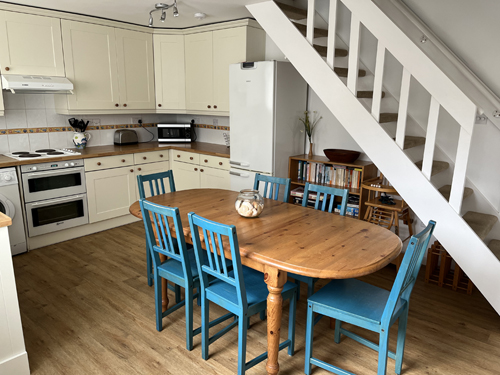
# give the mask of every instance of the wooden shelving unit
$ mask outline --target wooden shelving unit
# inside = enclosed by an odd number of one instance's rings
[[[352,163],[339,163],[330,161],[326,156],[315,155],[311,157],[305,154],[303,155],[290,156],[289,161],[289,168],[288,177],[291,178],[291,190],[292,190],[300,186],[305,186],[306,181],[298,180],[298,162],[303,161],[311,163],[315,163],[324,164],[330,166],[342,166],[361,169],[361,182],[377,176],[377,168],[372,162],[364,161],[356,161]],[[359,203],[359,219],[363,218],[366,210],[364,204],[369,193],[361,188],[349,188],[349,194],[360,196]],[[340,188],[344,187],[327,184],[320,184],[330,186]],[[293,203],[293,197],[291,197],[290,203]]]

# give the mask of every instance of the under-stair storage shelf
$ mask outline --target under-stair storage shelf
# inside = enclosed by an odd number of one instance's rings
[[[304,186],[308,182],[320,185],[331,186],[338,188],[349,188],[349,196],[359,196],[359,213],[358,218],[363,218],[366,210],[364,203],[368,197],[368,192],[363,190],[361,186],[361,182],[377,176],[377,168],[371,161],[357,161],[350,163],[339,163],[333,162],[324,156],[315,156],[311,157],[304,155],[291,156],[289,160],[289,172],[288,176],[291,180],[291,191],[299,187]],[[342,175],[338,174],[335,183],[318,182],[318,172],[309,170],[309,182],[305,176],[307,166],[308,164],[310,169],[312,164],[316,170],[318,165],[323,176],[324,171],[330,170],[330,172],[334,169],[345,171]],[[300,165],[302,178],[299,178],[299,165]],[[344,183],[337,183],[341,178]],[[290,203],[293,203],[293,196],[291,196]],[[314,172],[316,179],[311,176]],[[327,180],[322,176],[322,181]],[[328,180],[333,181],[333,176]]]

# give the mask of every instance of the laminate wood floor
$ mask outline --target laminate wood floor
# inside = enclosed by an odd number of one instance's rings
[[[201,360],[200,336],[195,336],[195,348],[189,353],[185,348],[184,325],[184,309],[180,309],[164,320],[164,329],[160,333],[155,330],[153,288],[147,286],[145,274],[145,242],[143,225],[139,222],[33,251],[13,258],[26,344],[32,375],[113,374],[235,374],[237,367],[237,330],[232,331],[210,346],[210,357],[208,361]],[[422,273],[413,293],[410,307],[403,375],[424,374],[441,375],[460,374],[500,374],[500,318],[477,290],[470,296],[424,283]],[[357,374],[376,374],[377,353],[345,337],[339,345],[335,344],[327,319],[323,319],[315,328],[314,341],[314,355]],[[297,312],[296,354],[291,358],[283,350],[279,356],[281,374],[303,374],[306,299],[304,286]],[[266,323],[253,316],[248,336],[247,360],[266,350]],[[389,290],[396,273],[395,269],[390,266],[363,279]],[[285,305],[282,326],[283,339],[287,335],[288,305]],[[250,374],[265,374],[265,362],[246,372]],[[211,318],[222,315],[224,311],[211,304]],[[200,325],[200,308],[194,304],[195,327]],[[390,346],[394,351],[397,328],[392,328]],[[389,359],[388,374],[394,374],[394,361]],[[322,369],[314,368],[313,374],[327,374]],[[374,335],[365,331],[366,338],[377,339]]]

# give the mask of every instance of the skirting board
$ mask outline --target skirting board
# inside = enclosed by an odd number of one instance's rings
[[[24,352],[14,357],[6,360],[0,363],[0,374],[19,375],[29,375],[30,373],[28,358],[27,354],[28,353]]]
[[[57,243],[88,235],[120,226],[132,223],[141,220],[129,214],[120,217],[85,225],[84,226],[72,228],[55,232],[44,235],[28,238],[28,249],[32,250]]]

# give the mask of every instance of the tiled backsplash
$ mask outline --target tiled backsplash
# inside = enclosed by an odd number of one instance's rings
[[[69,118],[75,117],[78,119],[91,120],[87,131],[92,135],[88,143],[88,147],[113,144],[113,136],[116,128],[133,127],[138,134],[140,143],[157,139],[157,130],[154,124],[164,122],[174,123],[189,122],[194,118],[198,125],[196,130],[198,141],[205,142],[224,144],[223,132],[229,132],[229,117],[153,114],[86,115],[76,116],[60,115],[55,112],[54,95],[46,94],[14,94],[4,91],[3,95],[5,108],[5,117],[0,116],[0,154],[24,150],[33,150],[41,148],[59,148],[74,147],[71,139],[73,131],[68,122]],[[138,118],[142,119],[144,127],[140,128],[137,124],[131,125]],[[98,120],[99,125],[91,125],[93,120]]]

